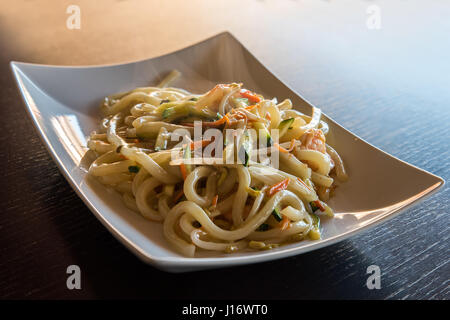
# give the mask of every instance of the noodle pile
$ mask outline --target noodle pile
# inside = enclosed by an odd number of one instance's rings
[[[335,179],[345,181],[347,177],[342,161],[337,152],[326,143],[327,125],[321,118],[321,110],[315,107],[311,117],[293,109],[291,101],[287,99],[279,103],[245,89],[239,83],[219,84],[205,94],[197,95],[168,85],[180,75],[173,70],[157,87],[144,87],[106,97],[100,106],[105,115],[99,131],[91,134],[87,146],[97,155],[88,172],[100,181],[120,193],[126,206],[149,220],[163,223],[164,236],[183,256],[194,257],[197,248],[231,253],[244,249],[265,250],[307,238],[320,239],[320,216],[333,216],[333,211],[326,203],[335,188]],[[198,133],[202,134],[200,139],[191,138]]]

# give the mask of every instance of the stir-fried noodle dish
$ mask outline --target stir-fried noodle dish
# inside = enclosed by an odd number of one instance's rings
[[[162,223],[165,238],[179,253],[193,258],[197,249],[231,253],[243,250],[265,250],[306,239],[319,240],[321,235],[320,219],[333,218],[333,211],[326,203],[335,190],[336,180],[345,181],[347,177],[342,160],[336,151],[325,142],[329,127],[321,118],[321,109],[313,108],[311,117],[294,109],[289,98],[280,102],[275,98],[268,99],[259,94],[246,89],[242,83],[218,84],[204,94],[195,94],[169,85],[181,74],[173,70],[158,86],[137,88],[128,92],[114,94],[105,98],[101,105],[105,117],[101,122],[99,130],[90,135],[88,146],[97,156],[89,169],[89,174],[96,177],[101,183],[120,193],[126,206],[149,220]]]

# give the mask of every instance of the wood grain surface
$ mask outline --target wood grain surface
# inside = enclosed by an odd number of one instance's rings
[[[450,3],[446,1],[320,1],[316,0],[178,1],[78,1],[29,0],[0,3],[0,140],[2,148],[0,155],[0,297],[6,299],[173,298],[294,299],[449,299],[449,268],[450,194],[448,184],[431,197],[386,223],[351,239],[329,247],[291,258],[255,265],[182,274],[164,273],[142,263],[109,234],[77,196],[60,173],[41,142],[26,113],[7,64],[12,60],[49,64],[78,65],[119,63],[160,55],[188,45],[224,30],[229,30],[282,80],[345,127],[369,142],[399,158],[447,179],[450,175],[450,37]],[[80,266],[82,273],[82,290],[68,290],[66,268],[73,264]],[[73,3],[81,8],[81,30],[71,30],[66,27],[67,7]],[[368,290],[366,268],[377,264],[381,269],[381,289]],[[380,13],[381,29],[368,29],[369,6],[376,6]]]

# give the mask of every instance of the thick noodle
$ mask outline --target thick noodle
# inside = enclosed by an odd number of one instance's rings
[[[96,156],[88,172],[106,186],[119,193],[125,206],[150,221],[162,223],[164,236],[178,252],[188,257],[194,257],[197,250],[213,251],[230,253],[243,250],[264,250],[307,238],[320,239],[320,217],[324,215],[333,216],[333,212],[326,202],[332,195],[337,181],[345,181],[348,177],[341,157],[325,140],[330,127],[321,117],[321,110],[313,107],[311,117],[296,110],[290,99],[278,103],[276,98],[270,99],[246,89],[242,83],[219,84],[204,94],[196,94],[171,86],[181,75],[174,69],[157,86],[143,87],[106,96],[100,107],[105,115],[97,131],[90,134],[87,146]],[[203,140],[194,140],[198,123],[202,123]],[[277,156],[279,167],[273,167],[272,157]],[[227,135],[227,130],[238,130],[232,135]],[[209,156],[200,158],[207,149]],[[217,146],[221,146],[223,153],[218,152]]]

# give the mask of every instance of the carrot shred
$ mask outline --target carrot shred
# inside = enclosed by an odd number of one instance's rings
[[[260,98],[254,93],[248,90],[244,90],[246,89],[242,90],[241,89],[240,93],[242,97],[249,99],[249,101],[256,102],[260,102]]]
[[[244,108],[244,109],[249,110],[251,110],[258,106],[257,104],[253,104],[255,105],[251,105]]]
[[[279,143],[274,143],[274,146],[276,146],[280,152],[285,153],[289,153],[289,151],[283,147],[278,144]]]
[[[186,181],[187,174],[187,170],[185,165],[182,161],[182,163],[180,163],[180,170],[184,181],[185,179]]]
[[[267,190],[267,194],[269,197],[280,191],[287,189],[290,180],[288,177],[280,182],[272,186]]]
[[[283,147],[277,143],[274,143],[274,146],[276,146],[280,152],[285,153],[291,153],[289,152],[293,151],[295,144],[295,139],[292,139],[291,142],[289,149],[287,149]]]
[[[289,149],[286,150],[289,152],[293,151],[293,150],[295,146],[295,139],[294,137],[291,141],[291,143]]]
[[[206,146],[212,142],[212,140],[197,140],[199,141],[195,141],[191,142],[190,146],[191,150],[194,150],[198,148],[202,148]]]
[[[245,119],[247,123],[248,119],[247,115],[242,112],[237,112],[236,111],[235,118],[240,119]]]
[[[301,178],[297,178],[297,180],[305,186],[308,190],[312,191],[308,185],[306,185],[306,184]]]
[[[121,154],[119,154],[119,158],[124,159],[122,160],[127,160],[129,159],[125,156]]]
[[[270,121],[271,120],[271,116],[269,112],[266,112],[265,118]]]
[[[225,123],[229,123],[229,120],[228,115],[224,115],[222,118],[213,122],[203,122],[202,125],[206,127],[217,127]]]
[[[325,208],[320,200],[316,200],[315,202],[314,200],[314,204],[318,207],[320,211],[324,212],[325,210]]]
[[[213,198],[212,202],[212,206],[215,207],[217,205],[218,199],[219,196],[217,195]]]
[[[184,195],[184,190],[181,190],[175,195],[174,199],[174,203],[177,203],[180,198]]]
[[[279,224],[281,231],[283,231],[287,229],[289,229],[290,225],[290,219],[285,216],[284,215],[282,220],[281,220]]]

